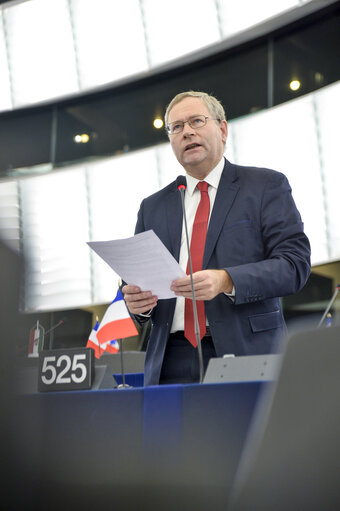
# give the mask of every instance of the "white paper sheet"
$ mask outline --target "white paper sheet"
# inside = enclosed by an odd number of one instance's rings
[[[172,298],[176,296],[170,289],[171,282],[175,279],[187,276],[178,263],[170,253],[152,229],[126,239],[88,242],[89,246],[127,283],[139,286],[144,291],[150,291],[160,299]]]

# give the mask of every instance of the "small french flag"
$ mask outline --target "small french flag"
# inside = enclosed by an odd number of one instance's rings
[[[99,325],[99,322],[97,321],[92,330],[88,339],[88,341],[86,347],[91,348],[94,350],[96,358],[100,358],[104,350],[104,347],[101,347],[97,338],[97,333]]]
[[[133,336],[138,335],[137,329],[131,317],[130,316],[120,289],[119,289],[115,298],[106,311],[96,333],[96,336],[101,346],[106,343],[111,341],[114,339],[121,339]]]
[[[119,344],[117,340],[112,340],[105,343],[101,345],[100,344],[97,338],[97,333],[99,326],[99,322],[97,321],[90,334],[86,347],[94,349],[96,359],[98,359],[102,356],[104,352],[113,353],[117,353],[119,350]]]

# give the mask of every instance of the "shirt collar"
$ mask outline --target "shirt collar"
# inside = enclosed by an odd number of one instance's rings
[[[216,167],[208,174],[204,180],[211,186],[217,189],[218,187],[225,163],[224,156],[222,158]],[[186,173],[187,185],[187,191],[191,197],[196,188],[197,184],[200,180],[197,179],[187,174]]]

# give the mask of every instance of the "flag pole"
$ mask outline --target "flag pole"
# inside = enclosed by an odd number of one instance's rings
[[[124,359],[123,352],[123,339],[117,339],[119,346],[120,356],[121,366],[122,384],[117,386],[119,387],[117,388],[127,388],[131,386],[129,385],[127,385],[125,379],[124,362],[123,357]],[[120,278],[119,277],[118,284],[118,288],[120,288],[122,284],[122,282]]]
[[[98,344],[98,358],[102,357],[101,356],[101,346],[99,342],[97,340]],[[96,325],[99,322],[99,318],[97,314],[96,319]]]
[[[125,380],[125,376],[123,356],[123,344],[122,339],[118,339],[120,354],[121,367],[122,383],[122,384],[118,386],[121,388],[126,388],[130,386],[126,384]]]

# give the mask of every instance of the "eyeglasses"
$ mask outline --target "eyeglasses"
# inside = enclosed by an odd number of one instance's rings
[[[220,122],[222,119],[215,119],[202,115],[191,116],[187,121],[177,121],[170,123],[166,126],[166,130],[169,135],[179,134],[183,131],[185,123],[188,123],[190,127],[194,129],[198,129],[204,127],[208,120],[215,120]]]

